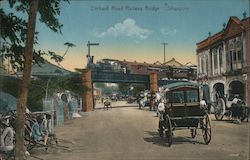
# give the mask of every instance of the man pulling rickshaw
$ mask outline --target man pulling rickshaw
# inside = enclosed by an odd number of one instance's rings
[[[245,105],[245,102],[241,99],[240,99],[238,94],[235,94],[233,100],[231,101],[227,100],[227,98],[225,97],[217,98],[217,99],[214,105],[214,112],[215,118],[218,120],[222,120],[226,115],[231,121],[236,123],[240,123],[246,119],[248,123],[249,111],[249,107]]]

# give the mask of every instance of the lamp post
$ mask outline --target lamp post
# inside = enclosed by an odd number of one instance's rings
[[[165,43],[161,43],[164,47],[164,66],[166,61],[165,50],[165,46],[169,44],[167,43],[163,42]]]

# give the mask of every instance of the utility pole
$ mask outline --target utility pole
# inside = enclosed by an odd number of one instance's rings
[[[91,62],[92,64],[93,62],[93,56],[90,55],[90,46],[96,46],[100,44],[98,43],[90,43],[90,41],[88,41],[87,45],[88,49],[88,53],[86,57],[88,58],[88,59],[87,68]]]
[[[166,62],[165,47],[167,45],[169,44],[167,43],[163,42],[165,43],[161,43],[164,47],[164,66]]]

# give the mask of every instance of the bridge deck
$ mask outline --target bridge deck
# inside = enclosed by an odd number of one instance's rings
[[[95,82],[101,82],[118,83],[143,83],[148,84],[150,83],[150,79],[148,75],[129,74],[127,74],[116,72],[102,72],[92,71],[92,81]]]

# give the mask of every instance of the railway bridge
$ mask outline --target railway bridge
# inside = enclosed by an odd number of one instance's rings
[[[156,72],[150,73],[150,75],[130,74],[120,72],[102,71],[88,69],[84,69],[83,72],[83,84],[89,88],[90,89],[87,93],[83,95],[83,106],[82,110],[88,112],[88,111],[92,111],[94,109],[93,96],[93,83],[125,83],[142,84],[146,85],[150,90],[153,94],[154,93],[158,91],[158,85],[162,85],[170,83],[177,81],[178,80],[159,80]]]

